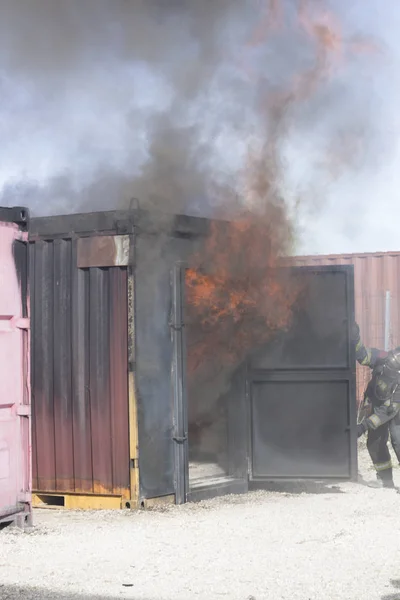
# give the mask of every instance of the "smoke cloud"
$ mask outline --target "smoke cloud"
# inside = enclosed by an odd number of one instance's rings
[[[187,203],[203,198],[207,184],[206,162],[213,160],[209,154],[218,120],[229,116],[229,103],[218,97],[217,77],[234,45],[227,41],[241,14],[257,15],[248,3],[226,1],[212,2],[175,1],[69,0],[58,3],[46,0],[10,1],[5,3],[0,27],[3,145],[0,178],[4,203],[25,202],[37,214],[124,207],[133,195],[140,197],[141,204],[165,210],[184,210]]]
[[[382,44],[384,27],[365,15],[378,5],[376,1],[335,4],[346,55],[322,88],[287,110],[283,129],[272,128],[271,114],[259,110],[264,98],[288,85],[299,71],[312,70],[315,58],[313,45],[293,25],[293,15],[301,1],[273,2],[250,0],[134,0],[17,0],[4,0],[0,28],[0,118],[2,134],[0,178],[1,204],[25,204],[37,215],[127,207],[134,196],[142,207],[210,216],[243,191],[243,169],[249,144],[263,144],[267,135],[278,136],[279,188],[305,239],[314,241],[303,248],[328,251],[351,237],[362,246],[365,236],[354,235],[360,224],[354,217],[360,206],[357,184],[363,191],[363,206],[373,204],[366,180],[376,187],[394,155],[393,140],[384,134],[391,118],[380,90],[388,88],[391,27]],[[376,37],[386,59],[382,69],[382,51],[352,54],[347,47]],[[326,234],[319,235],[319,227],[332,220],[338,214],[329,249]],[[363,227],[371,226],[373,211],[363,210]],[[282,11],[289,25],[281,33],[279,21]],[[320,1],[309,2],[312,11],[322,9]],[[393,171],[384,189],[396,183]],[[385,25],[390,18],[395,5],[385,13]],[[255,31],[260,33],[258,40],[250,39]]]

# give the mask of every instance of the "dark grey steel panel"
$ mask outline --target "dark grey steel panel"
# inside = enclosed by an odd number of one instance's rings
[[[333,268],[323,268],[318,269],[299,268],[294,270],[294,278],[301,291],[295,309],[294,320],[287,333],[282,334],[262,352],[252,359],[252,367],[256,369],[279,369],[308,368],[312,367],[321,368],[348,368],[350,361],[348,342],[348,294],[350,293],[348,272],[339,267]]]
[[[357,476],[356,414],[355,391],[355,358],[350,333],[354,317],[353,267],[337,266],[332,267],[296,268],[294,274],[302,288],[290,328],[259,354],[252,358],[249,374],[250,398],[249,448],[250,464],[250,479],[254,481],[269,481],[278,479],[329,478],[348,479]]]
[[[175,215],[158,212],[149,212],[142,210],[122,210],[120,211],[110,211],[35,218],[31,220],[30,229],[31,239],[48,237],[52,239],[59,236],[66,237],[79,235],[116,234],[132,233],[135,227],[137,234],[159,234],[163,236],[167,233],[173,237],[179,237],[190,239],[207,235],[210,225],[210,220],[182,215]],[[19,213],[15,211],[4,216],[8,219],[15,220],[19,218]]]
[[[252,387],[251,404],[252,448],[251,479],[280,478],[324,478],[328,477],[347,478],[351,477],[350,448],[350,434],[348,408],[348,381],[289,381],[254,383]]]
[[[172,367],[174,363],[174,340],[175,336],[173,316],[173,285],[172,276],[176,263],[190,255],[194,250],[193,241],[187,238],[173,238],[166,235],[160,236],[142,234],[136,238],[136,263],[135,280],[136,302],[136,356],[138,408],[140,493],[143,498],[157,497],[176,493],[175,473],[176,425],[174,409]]]
[[[22,231],[27,231],[29,223],[29,210],[24,207],[0,207],[0,222],[9,222],[17,224]]]

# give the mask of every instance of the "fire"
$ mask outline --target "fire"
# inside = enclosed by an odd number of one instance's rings
[[[276,332],[288,327],[300,290],[286,270],[279,268],[282,259],[291,249],[294,233],[287,206],[279,193],[279,184],[285,179],[279,149],[280,138],[285,131],[289,109],[294,105],[309,99],[343,61],[347,50],[356,48],[353,41],[345,40],[340,23],[332,12],[325,9],[320,1],[299,0],[296,12],[297,33],[300,39],[306,37],[308,46],[314,50],[315,59],[312,64],[279,87],[271,89],[262,98],[259,108],[261,127],[258,137],[259,143],[249,145],[246,163],[243,170],[244,186],[242,205],[251,210],[235,209],[235,218],[229,223],[213,223],[205,247],[192,261],[186,277],[186,291],[189,329],[188,366],[189,375],[193,375],[208,362],[217,362],[222,366],[239,364],[255,349],[266,343]],[[269,0],[263,4],[257,25],[248,38],[248,45],[252,47],[265,44],[271,35],[279,33],[284,26],[284,11],[279,0]],[[244,70],[254,84],[254,71],[246,65]],[[225,206],[232,200],[227,194]]]
[[[205,250],[196,257],[186,275],[186,295],[188,307],[188,324],[191,330],[188,364],[189,374],[193,374],[204,363],[216,357],[222,365],[237,364],[244,360],[250,348],[254,348],[264,343],[270,335],[288,325],[291,315],[291,309],[296,297],[296,288],[288,279],[287,274],[279,269],[279,259],[290,235],[290,226],[282,207],[270,205],[268,209],[268,214],[258,221],[252,213],[244,213],[232,223],[213,222]]]

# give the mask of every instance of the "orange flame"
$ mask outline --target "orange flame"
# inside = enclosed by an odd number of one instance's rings
[[[196,257],[186,276],[186,292],[188,304],[188,327],[193,331],[189,338],[188,369],[190,374],[212,357],[217,357],[221,364],[237,364],[244,359],[248,350],[265,342],[271,334],[285,327],[290,320],[292,306],[296,296],[295,286],[288,281],[287,274],[279,270],[278,262],[283,248],[290,237],[290,227],[282,207],[269,205],[268,215],[259,221],[250,213],[242,214],[239,219],[231,223],[213,222],[206,249]],[[193,332],[195,326],[202,331]],[[271,224],[266,226],[266,220]]]
[[[244,176],[246,182],[244,203],[251,211],[238,211],[235,220],[230,223],[213,223],[205,247],[193,260],[186,278],[188,321],[188,371],[191,376],[206,362],[215,361],[222,365],[238,364],[245,359],[249,352],[268,341],[272,335],[290,324],[293,307],[300,291],[286,271],[279,268],[281,259],[290,250],[293,237],[293,230],[285,203],[280,197],[278,191],[283,174],[278,145],[289,105],[309,99],[343,61],[348,47],[355,50],[355,42],[345,42],[341,26],[334,14],[324,8],[321,3],[308,0],[299,0],[297,15],[298,34],[306,34],[308,42],[315,51],[315,63],[263,99],[260,111],[265,128],[261,133],[262,142],[259,147],[249,146]],[[248,45],[253,47],[265,43],[270,33],[283,26],[284,11],[278,0],[267,0],[256,28],[249,37]],[[246,73],[252,73],[247,66]]]

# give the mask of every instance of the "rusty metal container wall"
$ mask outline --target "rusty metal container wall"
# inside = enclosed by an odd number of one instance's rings
[[[31,227],[31,240],[41,258],[30,258],[36,263],[35,282],[35,311],[40,310],[34,319],[35,345],[39,343],[39,363],[35,358],[34,380],[36,436],[34,446],[36,450],[34,471],[36,490],[45,483],[49,472],[53,481],[52,490],[59,479],[54,473],[61,459],[53,460],[48,453],[52,451],[59,455],[58,438],[54,433],[54,409],[61,401],[54,397],[54,324],[54,240],[72,239],[81,240],[98,236],[132,235],[134,254],[129,264],[134,266],[134,279],[128,269],[128,283],[134,286],[133,305],[129,304],[129,315],[135,314],[134,329],[127,342],[129,359],[124,381],[129,369],[129,414],[131,418],[130,436],[131,446],[125,454],[120,450],[119,465],[131,465],[131,488],[132,500],[136,493],[135,486],[139,488],[138,500],[175,494],[174,429],[171,371],[173,352],[171,321],[172,292],[171,274],[177,262],[186,260],[196,249],[197,242],[207,233],[209,224],[206,220],[179,216],[165,216],[135,211],[113,211],[33,219]],[[85,360],[89,338],[84,325],[92,322],[87,317],[91,302],[102,303],[103,311],[107,304],[107,296],[101,293],[106,282],[98,274],[97,291],[83,303],[74,289],[86,290],[88,284],[81,268],[72,277],[72,330],[73,364],[77,364],[72,385],[73,391],[72,410],[74,422],[78,413],[87,436],[76,435],[79,427],[73,426],[75,489],[82,489],[84,477],[77,475],[77,470],[88,472],[95,450],[100,453],[98,432],[101,425],[108,436],[108,409],[94,418],[86,397],[77,398],[78,393],[82,395],[82,380],[88,382],[88,370]],[[95,260],[90,242],[81,243],[77,265],[82,266]],[[101,446],[102,456],[93,459],[109,462],[110,448],[107,439]],[[101,386],[96,386],[95,369],[90,366],[95,395],[101,392]],[[63,444],[67,450],[71,436],[70,427],[64,433]],[[50,442],[42,439],[48,419],[51,437]],[[100,331],[97,335],[98,344],[108,339]],[[101,256],[110,245],[108,240],[101,247]],[[120,408],[114,410],[114,415],[122,414],[122,401]],[[38,342],[43,333],[48,344]],[[119,339],[121,344],[127,344],[121,332]],[[89,489],[95,489],[89,479]],[[135,422],[138,430],[132,432]],[[41,352],[44,356],[46,363],[40,357]],[[126,320],[121,312],[120,319]]]
[[[389,347],[395,347],[400,344],[400,303],[400,252],[386,252],[384,253],[374,253],[331,255],[301,256],[292,258],[290,262],[300,266],[327,265],[341,265],[350,264],[354,265],[355,291],[355,309],[356,319],[360,326],[362,338],[365,344],[379,348],[384,348],[385,338],[385,304],[386,292],[390,291],[390,326]],[[361,400],[365,386],[370,376],[369,369],[363,368],[357,365],[357,400]]]
[[[0,298],[0,363],[2,371],[0,382],[0,522],[13,520],[22,525],[31,521],[31,457],[29,359],[30,354],[29,333],[29,304],[27,234],[28,213],[24,209],[18,208],[12,209],[0,208],[0,267],[2,291]]]
[[[127,326],[128,316],[126,267],[77,268],[77,240],[70,237],[50,239],[33,239],[30,245],[30,264],[32,287],[34,292],[32,319],[34,333],[33,338],[32,380],[33,394],[33,489],[43,493],[71,493],[121,496],[130,499],[127,357]]]

